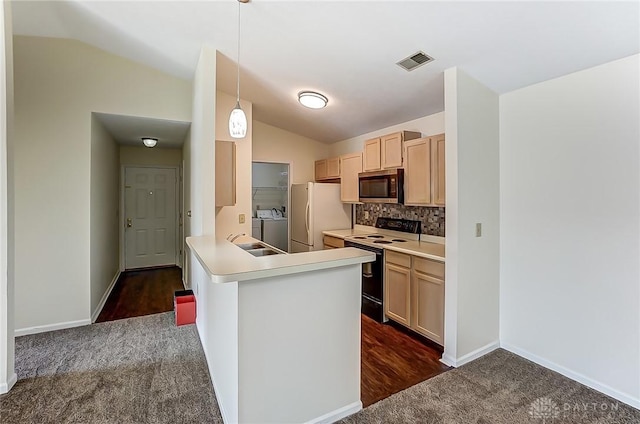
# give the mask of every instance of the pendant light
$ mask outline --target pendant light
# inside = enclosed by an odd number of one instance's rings
[[[231,112],[229,119],[229,132],[231,137],[236,138],[243,138],[246,136],[247,128],[247,118],[239,103],[240,97],[240,3],[246,3],[250,0],[238,0],[238,24],[237,57],[237,102],[235,107]]]

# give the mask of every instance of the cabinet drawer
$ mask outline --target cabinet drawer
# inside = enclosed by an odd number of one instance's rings
[[[388,250],[385,250],[385,259],[387,263],[391,263],[407,268],[411,268],[411,256],[407,254],[400,253]]]
[[[325,235],[323,241],[324,245],[329,246],[335,248],[340,248],[344,247],[344,240],[336,237],[330,236]]]
[[[444,263],[418,257],[414,257],[414,269],[425,274],[430,275],[444,280],[445,270],[445,265]]]

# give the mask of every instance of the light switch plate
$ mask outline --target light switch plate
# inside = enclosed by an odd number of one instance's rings
[[[476,237],[481,237],[482,235],[482,224],[480,223],[476,223]]]
[[[239,214],[239,223],[241,224],[245,223],[245,214]]]

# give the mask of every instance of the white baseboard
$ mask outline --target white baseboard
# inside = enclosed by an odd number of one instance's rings
[[[363,409],[362,403],[361,401],[357,401],[343,407],[330,412],[319,417],[313,419],[307,422],[308,423],[318,424],[333,423],[353,414]]]
[[[502,342],[500,346],[504,349],[544,367],[559,373],[571,379],[620,401],[637,409],[640,409],[640,399],[619,391],[605,384],[601,383],[586,376],[527,351],[509,343]]]
[[[3,394],[8,393],[17,381],[17,374],[13,373],[6,383],[0,383],[0,394]]]
[[[443,356],[440,361],[445,364],[452,367],[458,367],[470,362],[483,356],[500,347],[500,342],[496,340],[469,353],[457,359],[447,355]]]
[[[92,323],[90,319],[81,320],[65,322],[40,326],[28,327],[29,328],[16,329],[14,333],[15,337],[51,331],[64,329],[88,325]]]
[[[92,314],[91,319],[91,323],[95,323],[105,304],[121,274],[121,271],[117,271],[115,275],[109,285],[96,308]]]

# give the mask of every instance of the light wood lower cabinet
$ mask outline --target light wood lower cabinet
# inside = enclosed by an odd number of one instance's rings
[[[444,263],[423,258],[386,250],[385,255],[385,285],[384,296],[385,314],[388,318],[408,327],[439,344],[444,345]]]
[[[344,247],[344,240],[340,238],[331,236],[324,235],[323,238],[323,245],[325,250],[327,249],[340,248]]]
[[[390,319],[410,327],[411,298],[411,274],[410,265],[411,259],[409,255],[387,251],[385,262],[385,291],[384,295],[385,299],[384,304],[385,313]]]

